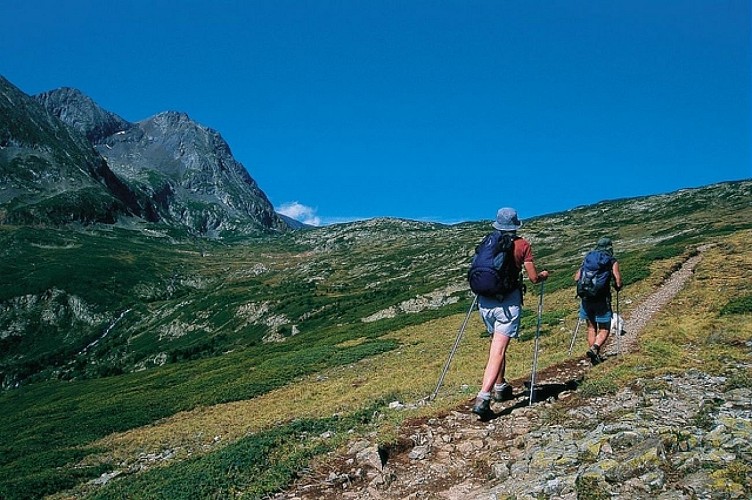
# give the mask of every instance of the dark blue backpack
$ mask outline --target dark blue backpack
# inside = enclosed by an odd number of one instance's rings
[[[479,296],[494,296],[503,295],[515,289],[520,288],[520,270],[515,266],[514,257],[514,240],[518,237],[513,234],[494,231],[486,236],[480,244],[476,247],[475,254],[468,272],[468,280],[471,290]]]
[[[580,277],[577,283],[577,294],[580,298],[589,299],[604,297],[610,293],[610,282],[612,273],[613,257],[605,252],[597,250],[593,250],[586,255],[580,270]]]

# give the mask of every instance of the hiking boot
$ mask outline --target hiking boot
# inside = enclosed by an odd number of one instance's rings
[[[494,401],[499,402],[509,400],[513,398],[513,390],[511,385],[505,382],[504,382],[499,390],[494,390],[492,393],[492,397]]]
[[[592,348],[587,351],[587,356],[588,356],[590,360],[592,365],[594,366],[604,361],[604,358],[600,356],[599,352],[592,349]]]
[[[494,414],[490,407],[490,399],[476,398],[475,403],[471,411],[476,414],[482,419],[486,419],[492,417]]]

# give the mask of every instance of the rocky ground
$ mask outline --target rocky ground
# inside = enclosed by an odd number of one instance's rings
[[[367,440],[352,442],[346,453],[331,457],[299,480],[288,490],[272,497],[276,500],[309,500],[327,498],[376,499],[434,498],[439,499],[635,498],[639,499],[752,498],[752,391],[748,388],[736,388],[726,380],[696,371],[654,379],[640,380],[610,396],[586,399],[571,397],[590,364],[582,358],[540,371],[533,406],[519,379],[513,382],[518,391],[514,400],[494,404],[495,417],[483,422],[469,411],[472,401],[436,418],[408,422],[401,429],[399,442],[387,450]],[[611,342],[610,355],[634,349],[637,338],[654,313],[660,310],[682,287],[702,255],[693,256],[625,320],[629,330],[617,342]]]

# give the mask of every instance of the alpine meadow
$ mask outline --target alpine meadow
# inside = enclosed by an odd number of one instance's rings
[[[417,444],[404,429],[454,413],[468,415],[467,403],[478,391],[489,345],[480,318],[473,312],[435,400],[431,396],[473,300],[465,276],[476,245],[490,229],[489,220],[447,225],[386,217],[314,228],[297,225],[274,213],[260,188],[231,156],[219,134],[172,112],[133,125],[102,109],[72,89],[30,97],[0,77],[0,414],[0,498],[280,498],[308,473],[326,469],[360,440],[376,445],[385,464]],[[749,396],[752,383],[752,179],[637,198],[602,201],[527,220],[520,232],[534,245],[536,265],[552,273],[543,286],[527,284],[521,338],[514,343],[506,371],[519,390],[530,373],[536,343],[540,372],[586,357],[585,333],[573,340],[578,305],[573,279],[585,253],[604,235],[612,238],[624,280],[619,312],[627,318],[690,258],[700,258],[683,289],[649,321],[634,348],[586,371],[568,399],[533,405],[548,427],[559,425],[574,407],[665,376],[700,370]],[[668,489],[701,468],[722,484],[710,487],[714,498],[748,498],[752,493],[752,450],[740,440],[724,450],[734,456],[688,471],[668,460],[659,463]],[[369,498],[403,498],[390,492],[390,481],[374,482],[363,472],[360,491],[355,477],[334,486],[339,493],[372,490]],[[592,482],[580,474],[573,498],[601,498],[620,481]],[[500,483],[506,480],[479,466],[468,473]],[[738,430],[752,436],[749,406]],[[710,429],[717,407],[702,407]],[[469,419],[465,427],[485,425]]]

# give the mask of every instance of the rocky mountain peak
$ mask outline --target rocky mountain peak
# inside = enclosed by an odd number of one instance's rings
[[[62,121],[39,101],[25,94],[6,79],[0,77],[0,187],[0,222],[20,224],[113,223],[121,216],[149,218],[148,204],[140,204],[139,196],[119,180],[79,130]],[[79,99],[73,92],[70,98]]]
[[[74,214],[64,221],[104,220],[114,224],[121,217],[136,217],[186,230],[194,234],[218,236],[224,233],[255,233],[259,231],[284,231],[290,227],[276,212],[266,196],[242,164],[235,160],[228,145],[218,132],[194,121],[184,112],[166,111],[134,124],[105,109],[79,90],[65,87],[29,97],[3,78],[0,82],[0,145],[17,146],[26,149],[8,151],[0,159],[0,175],[12,189],[5,189],[0,204],[16,200],[28,213],[25,220],[55,221],[32,207],[35,203],[58,196],[52,204],[66,207],[60,210],[46,208],[45,212]],[[88,208],[69,206],[78,198],[62,194],[89,188],[85,198],[89,207],[92,194],[96,190],[97,203],[106,216],[80,217]],[[20,165],[39,163],[39,158],[44,158],[42,172],[36,164],[33,169],[19,170]],[[120,207],[109,205],[113,199],[120,201]]]
[[[185,125],[207,129],[207,127],[203,127],[192,120],[187,113],[176,111],[163,111],[153,116],[150,120],[154,123],[166,129],[173,129],[177,128],[181,125]]]
[[[39,94],[35,98],[53,115],[85,136],[91,143],[95,144],[104,138],[119,131],[125,130],[133,125],[117,115],[102,108],[90,98],[77,89],[66,87],[57,89]]]
[[[245,231],[249,220],[255,221],[255,225],[274,230],[284,230],[289,227],[275,211],[266,196],[242,164],[235,160],[227,143],[218,132],[192,120],[185,112],[166,111],[141,121],[102,140],[96,147],[118,175],[140,185],[162,208],[164,219],[177,221],[205,234],[226,231]]]

